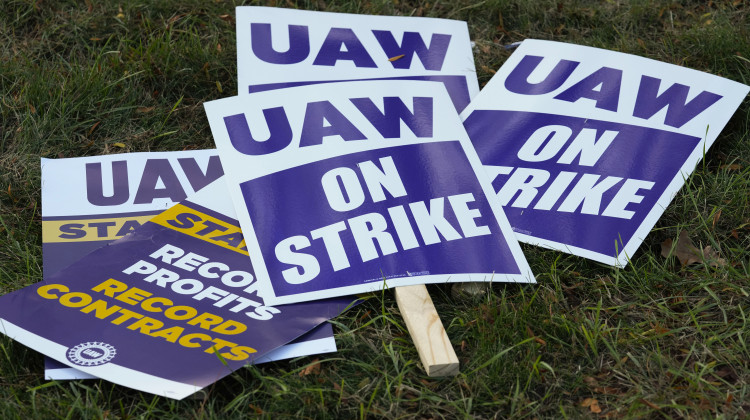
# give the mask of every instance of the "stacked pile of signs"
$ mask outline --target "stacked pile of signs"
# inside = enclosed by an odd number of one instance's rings
[[[353,294],[401,286],[451,282],[535,282],[517,239],[623,267],[748,91],[748,87],[715,76],[620,53],[527,39],[479,94],[466,23],[426,18],[360,16],[241,6],[236,9],[239,95],[204,104],[217,150],[123,155],[43,161],[44,281],[0,298],[1,332],[80,372],[171,398],[183,398],[246,364],[335,350],[330,327],[320,325],[353,304]],[[71,373],[56,371],[50,361],[47,375],[62,378]]]

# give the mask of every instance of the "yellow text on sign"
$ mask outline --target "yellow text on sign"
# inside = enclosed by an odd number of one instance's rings
[[[166,211],[154,217],[151,221],[165,227],[184,233],[188,235],[246,255],[249,255],[239,226],[225,221],[183,205],[177,204]]]
[[[117,239],[131,232],[153,217],[153,215],[142,215],[140,216],[118,217],[112,218],[69,220],[45,220],[42,222],[43,232],[43,243],[77,242],[94,241],[109,241]]]

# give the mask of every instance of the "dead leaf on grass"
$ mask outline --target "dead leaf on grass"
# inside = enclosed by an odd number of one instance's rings
[[[594,386],[593,391],[598,394],[611,395],[618,395],[623,394],[621,390],[617,388],[608,386],[603,386],[605,387],[595,387]]]
[[[221,14],[223,15],[219,15],[218,17],[223,20],[230,23],[234,23],[234,18],[232,15],[226,14]]]
[[[148,113],[154,110],[155,108],[155,106],[152,106],[148,107],[138,107],[136,110],[137,113]]]
[[[302,377],[307,376],[313,374],[317,375],[320,374],[321,366],[318,358],[316,358],[311,362],[312,363],[300,371],[299,376]]]
[[[723,267],[727,264],[725,259],[719,257],[719,253],[715,250],[709,245],[703,249],[703,255],[707,263],[711,266],[716,268]]]
[[[660,407],[656,404],[649,401],[645,399],[641,398],[640,401],[645,404],[649,406],[651,408],[655,410],[660,410]]]
[[[687,232],[683,230],[681,231],[674,249],[674,254],[678,259],[683,267],[691,264],[701,262],[702,259],[700,250],[694,245]],[[663,257],[668,258],[673,247],[673,242],[671,238],[667,238],[661,245],[661,254]]]
[[[598,403],[598,400],[593,398],[585,398],[581,404],[582,407],[588,407],[591,412],[596,413],[601,413],[602,409],[600,407]]]
[[[733,171],[742,169],[742,165],[738,164],[726,164],[720,166],[720,169],[725,169],[729,171]]]
[[[715,229],[717,223],[722,213],[722,211],[723,210],[719,209],[714,216],[712,222],[712,229]]]
[[[102,121],[98,121],[89,129],[88,133],[89,137],[93,132],[99,125],[101,122]]]
[[[526,329],[529,337],[534,339],[534,341],[543,346],[546,346],[546,341],[539,337],[535,335],[533,331],[531,330],[529,326],[527,326]]]

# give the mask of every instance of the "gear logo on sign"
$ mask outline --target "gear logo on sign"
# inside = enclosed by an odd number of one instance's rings
[[[81,366],[89,367],[102,365],[112,360],[116,356],[116,351],[113,346],[103,342],[85,342],[69,349],[66,355],[68,360],[72,363]]]

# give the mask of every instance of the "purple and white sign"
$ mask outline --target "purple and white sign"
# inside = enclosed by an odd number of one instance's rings
[[[321,323],[337,315],[353,302],[349,298],[275,307],[265,301],[247,256],[248,252],[223,180],[218,180],[180,203],[154,217],[126,236],[99,249],[41,282],[0,297],[0,332],[58,361],[100,378],[146,392],[180,399],[212,383],[242,366],[258,361],[275,349],[308,332]]]
[[[274,305],[365,292],[401,285],[467,281],[497,281],[534,282],[534,278],[509,227],[484,172],[445,90],[438,83],[398,81],[369,81],[303,86],[224,99],[204,104],[257,275],[266,299]]]
[[[546,41],[525,40],[462,114],[465,127],[491,179],[499,200],[519,240],[574,254],[612,265],[625,266],[707,149],[711,146],[749,90],[747,86],[708,74],[640,57],[592,48]]]
[[[391,79],[423,80],[441,82],[448,91],[457,110],[462,110],[479,91],[470,41],[466,22],[453,20],[417,17],[364,15],[308,11],[268,7],[242,6],[236,8],[238,77],[240,95],[267,90],[306,84],[348,80]]]
[[[187,151],[132,153],[61,159],[41,159],[42,191],[42,236],[44,279],[95,250],[133,231],[150,219],[223,176],[223,172],[217,150],[193,150]],[[263,360],[270,361],[336,351],[336,346],[331,325],[325,322],[309,334],[268,354]],[[58,380],[91,378],[92,376],[45,357],[45,378]]]

